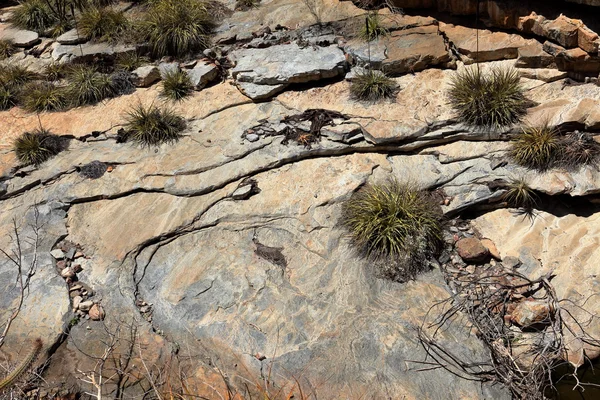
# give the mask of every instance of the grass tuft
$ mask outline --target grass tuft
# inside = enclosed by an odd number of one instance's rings
[[[47,130],[42,128],[29,132],[25,132],[15,140],[13,148],[19,161],[25,165],[39,165],[50,158],[63,151],[66,147],[64,139],[51,133]]]
[[[378,14],[375,12],[370,12],[366,17],[365,23],[362,27],[358,34],[358,37],[365,41],[369,42],[389,34],[389,31],[381,25],[381,21]]]
[[[560,156],[562,149],[560,137],[558,131],[546,123],[540,126],[527,127],[518,135],[512,140],[512,148],[510,153],[514,161],[519,165],[538,170],[546,170],[554,166]]]
[[[358,100],[371,101],[377,101],[386,98],[392,98],[396,94],[397,86],[395,81],[389,77],[382,71],[369,69],[359,73],[355,76],[351,83],[350,90],[351,97]]]
[[[56,16],[43,0],[25,0],[20,3],[20,6],[15,9],[12,14],[9,22],[14,26],[18,28],[35,31],[35,32],[42,33],[57,22]]]
[[[530,187],[522,177],[518,179],[514,179],[507,184],[506,191],[502,198],[510,207],[521,208],[530,213],[537,205],[538,197],[534,190],[530,188]]]
[[[162,82],[162,88],[161,95],[172,100],[180,101],[192,92],[193,88],[189,75],[184,71],[178,69],[168,71],[164,76]]]
[[[43,75],[46,80],[51,81],[56,81],[64,78],[67,76],[68,68],[68,64],[54,62],[45,66]]]
[[[157,57],[168,55],[181,56],[204,50],[209,44],[209,35],[214,25],[213,18],[209,12],[209,4],[200,0],[155,0],[151,5],[142,23],[142,30],[151,46],[153,55]]]
[[[412,278],[425,267],[427,258],[438,252],[442,243],[442,214],[439,206],[428,193],[415,189],[412,185],[390,180],[383,184],[368,185],[357,192],[343,204],[341,224],[347,229],[352,243],[361,254],[383,266],[383,275],[395,280],[404,280]]]
[[[34,80],[37,76],[34,72],[30,71],[26,68],[19,65],[7,65],[3,66],[0,66],[0,82],[7,87],[17,91],[21,86],[30,81]]]
[[[20,100],[21,103],[26,110],[32,112],[55,111],[60,110],[65,108],[67,104],[64,88],[55,85],[49,82],[32,82],[26,86],[21,93]]]
[[[5,85],[0,83],[0,110],[6,110],[11,108],[17,104],[16,93],[12,89]]]
[[[152,105],[147,108],[140,104],[129,110],[125,124],[126,140],[132,140],[144,146],[152,146],[164,143],[171,143],[178,140],[181,132],[185,129],[186,124],[184,119],[171,110],[162,108]]]
[[[460,121],[468,125],[496,129],[513,125],[521,120],[526,112],[527,103],[524,95],[524,91],[520,84],[519,73],[514,69],[493,69],[489,74],[483,74],[475,66],[456,73],[452,78],[448,94],[450,104]]]
[[[589,133],[576,131],[565,136],[562,141],[562,148],[560,164],[567,169],[574,169],[583,165],[589,165],[597,163],[600,155],[600,144],[594,140],[592,136]]]
[[[0,60],[2,60],[11,57],[16,51],[17,50],[12,41],[4,39],[0,39]]]
[[[92,40],[107,41],[113,41],[117,39],[121,33],[123,33],[128,26],[128,21],[123,12],[115,10],[109,7],[102,8],[92,7],[84,10],[81,14],[78,20],[77,26],[82,35]]]
[[[93,104],[97,103],[113,94],[111,78],[107,75],[97,72],[95,68],[85,65],[76,65],[69,69],[67,78],[69,83],[67,92],[70,103],[74,106]]]
[[[128,52],[126,53],[121,53],[116,57],[114,66],[116,70],[122,70],[130,72],[136,69],[145,63],[149,62],[148,58],[141,56],[136,52]]]

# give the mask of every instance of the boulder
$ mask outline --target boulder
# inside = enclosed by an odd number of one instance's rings
[[[200,61],[191,69],[184,70],[190,78],[192,84],[196,90],[201,90],[208,84],[214,81],[219,75],[218,68],[214,64],[202,61]]]
[[[440,30],[444,32],[450,41],[462,55],[467,56],[470,60],[487,61],[492,61],[506,59],[513,59],[518,57],[518,49],[533,45],[538,42],[531,39],[525,39],[519,35],[500,32],[492,32],[488,30],[479,30],[479,43],[477,43],[477,38],[476,31],[470,28],[446,24],[440,24]]]
[[[379,39],[368,44],[359,39],[353,39],[346,44],[345,49],[360,65],[365,65],[370,63],[372,67],[385,70],[388,74],[397,75],[409,72],[419,71],[431,66],[443,65],[451,60],[443,38],[438,32],[438,26],[428,25],[393,32],[387,37]]]
[[[99,321],[104,319],[105,317],[105,312],[103,308],[100,304],[95,304],[89,309],[88,315],[89,315],[91,320],[95,321]]]
[[[487,238],[484,238],[480,240],[481,244],[486,248],[491,256],[500,261],[502,260],[501,256],[496,246],[493,241]]]
[[[547,20],[542,26],[543,32],[543,36],[559,44],[564,47],[569,48],[577,47],[578,44],[580,20],[579,23],[561,14],[559,17],[554,20]]]
[[[482,243],[479,239],[475,238],[463,238],[458,240],[456,244],[456,249],[460,257],[467,263],[478,263],[482,262],[486,260],[489,254],[488,250]]]
[[[137,87],[148,87],[161,79],[161,75],[159,70],[156,66],[150,65],[139,67],[132,72],[135,77],[135,83]]]
[[[526,300],[519,303],[511,313],[511,322],[519,326],[525,328],[540,324],[549,324],[551,321],[552,309],[547,300]]]
[[[536,41],[534,41],[527,46],[519,47],[517,50],[517,59],[515,63],[515,67],[522,68],[545,68],[554,64],[554,56],[546,52],[542,44]]]
[[[159,69],[161,79],[164,79],[167,74],[176,72],[180,70],[180,67],[178,62],[160,62],[158,66],[158,71]]]
[[[72,29],[55,38],[59,44],[68,45],[73,45],[86,43],[88,40],[86,37],[80,36],[77,29]]]
[[[1,38],[12,42],[14,46],[19,47],[28,48],[33,46],[37,44],[41,41],[38,33],[32,31],[19,29],[8,28],[1,31],[3,37]]]
[[[326,47],[315,47],[311,46],[301,47],[295,43],[272,46],[264,49],[242,49],[233,51],[230,58],[237,63],[231,71],[232,77],[239,82],[250,83],[261,85],[277,85],[295,83],[303,83],[336,77],[343,74],[346,68],[346,59],[341,49],[334,45]]]

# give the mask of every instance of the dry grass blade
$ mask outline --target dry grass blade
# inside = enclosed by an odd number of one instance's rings
[[[552,127],[546,123],[540,126],[525,127],[519,135],[512,139],[512,148],[510,154],[517,164],[530,168],[540,170],[545,170],[550,168],[555,165],[561,154],[562,148],[559,133]]]
[[[358,37],[365,41],[369,42],[389,34],[389,32],[386,28],[382,26],[380,18],[377,12],[369,12],[366,18],[365,23],[362,27],[358,34]]]
[[[506,201],[510,207],[522,208],[525,210],[533,210],[537,205],[538,197],[534,190],[529,186],[523,178],[515,179],[508,183],[506,192],[503,196],[503,201]]]

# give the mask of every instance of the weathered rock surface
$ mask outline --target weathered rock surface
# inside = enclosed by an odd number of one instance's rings
[[[135,50],[135,47],[124,45],[112,45],[105,43],[88,43],[81,45],[73,45],[59,44],[55,46],[52,52],[52,58],[54,61],[67,62],[71,62],[79,60],[93,60],[94,57],[114,57],[116,54],[130,52]]]
[[[191,69],[185,71],[190,78],[192,84],[196,90],[201,90],[207,85],[212,82],[218,77],[219,73],[217,67],[213,64],[201,61],[200,61]]]
[[[27,30],[23,30],[11,28],[0,29],[0,38],[11,41],[15,45],[13,46],[28,48],[33,46],[41,41],[39,37],[38,33],[31,31]]]
[[[489,252],[487,248],[476,238],[464,238],[459,240],[456,244],[456,248],[461,258],[467,263],[476,263],[483,262],[489,256]]]
[[[84,43],[88,41],[88,39],[79,35],[78,29],[72,29],[55,38],[59,44],[66,45],[73,45],[80,44]]]
[[[150,65],[139,67],[132,72],[135,77],[135,82],[137,87],[145,88],[150,86],[161,79],[161,74],[157,66]]]

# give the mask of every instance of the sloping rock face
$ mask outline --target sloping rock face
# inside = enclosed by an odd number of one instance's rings
[[[137,71],[148,79],[134,93],[65,112],[30,114],[17,107],[0,112],[0,249],[10,249],[15,243],[8,235],[14,217],[21,237],[28,238],[24,260],[32,260],[31,237],[39,223],[38,267],[21,313],[0,353],[11,362],[21,357],[23,345],[34,336],[42,337],[53,356],[43,378],[48,385],[63,385],[90,392],[79,371],[93,371],[115,332],[123,336],[118,353],[127,353],[127,344],[138,340],[129,377],[144,377],[146,367],[171,365],[173,353],[190,360],[181,370],[191,378],[188,386],[206,398],[219,398],[227,391],[223,379],[239,388],[269,370],[277,384],[297,378],[305,391],[319,398],[511,399],[507,388],[460,379],[441,368],[432,368],[416,334],[432,307],[451,293],[435,261],[417,280],[401,283],[380,279],[373,264],[356,254],[340,224],[342,203],[364,185],[396,178],[435,192],[446,218],[477,216],[474,223],[482,236],[477,261],[518,255],[531,277],[555,269],[557,295],[580,303],[595,292],[596,196],[600,191],[600,177],[594,165],[574,170],[555,169],[539,173],[516,165],[509,157],[511,136],[519,133],[518,125],[504,130],[475,129],[459,124],[447,100],[447,89],[454,75],[478,58],[483,74],[496,67],[519,67],[526,96],[532,103],[524,122],[535,124],[546,121],[566,132],[582,131],[594,136],[600,125],[600,87],[593,82],[576,82],[557,69],[559,56],[538,40],[504,32],[481,31],[478,56],[472,29],[423,17],[390,15],[382,20],[391,34],[370,43],[371,62],[393,74],[399,89],[394,98],[375,104],[350,99],[350,84],[342,75],[366,62],[369,48],[356,38],[356,27],[364,21],[364,12],[347,2],[337,4],[340,15],[327,8],[313,16],[303,1],[277,0],[246,13],[236,12],[225,22],[216,36],[233,63],[224,80],[205,88],[216,67],[205,60],[186,64],[164,59],[164,67],[197,72],[197,90],[182,102],[164,104],[187,120],[187,127],[179,141],[150,148],[119,141],[127,110],[134,104],[162,104],[158,62]],[[533,222],[506,209],[504,184],[520,176],[547,200],[561,194],[561,202],[583,201],[593,212],[581,216],[540,211]],[[18,165],[11,141],[23,132],[41,125],[69,139],[69,148],[38,167]],[[489,355],[476,335],[455,324],[437,335],[440,344],[473,363],[489,361]],[[49,253],[66,240],[79,246],[77,282],[95,293],[84,307],[72,294],[74,276]],[[1,259],[0,282],[8,289],[0,294],[2,321],[18,301],[14,263]],[[579,365],[583,355],[598,356],[595,349],[573,340],[568,360]],[[303,142],[288,135],[294,128],[306,133],[325,120],[317,139]],[[42,54],[76,54],[79,46],[53,44]],[[92,180],[81,173],[84,165],[102,163],[104,173]],[[132,385],[125,388],[125,396],[142,397],[147,387]],[[473,2],[462,2],[460,12],[471,13]],[[108,382],[105,395],[117,393],[116,383]],[[459,238],[449,231],[447,239],[451,248]],[[598,304],[587,302],[588,311],[598,313]],[[579,66],[594,64],[590,58],[581,57]],[[563,51],[583,51],[578,37],[577,46]],[[331,23],[312,25],[317,17]]]

